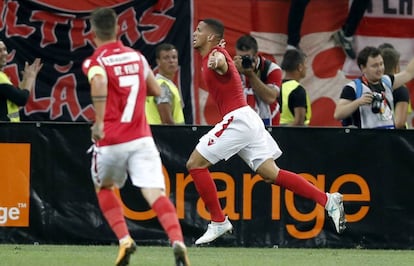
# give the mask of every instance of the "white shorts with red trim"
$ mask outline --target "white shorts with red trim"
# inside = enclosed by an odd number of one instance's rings
[[[100,187],[104,187],[114,185],[119,188],[124,186],[128,173],[133,185],[142,188],[158,188],[165,189],[165,181],[162,169],[162,164],[158,150],[152,137],[145,137],[124,143],[100,147],[94,147],[91,169],[92,176],[95,186]]]
[[[243,159],[252,170],[256,171],[259,166],[266,160],[270,158],[274,160],[281,156],[282,152],[277,143],[266,129],[261,118],[257,114],[251,107],[247,106],[235,110],[225,115],[222,121],[215,125],[208,133],[201,137],[196,147],[197,151],[212,164],[215,164],[221,160],[227,160],[234,155],[237,154]]]

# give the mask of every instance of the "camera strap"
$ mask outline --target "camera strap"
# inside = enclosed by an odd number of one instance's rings
[[[265,57],[260,56],[260,69],[259,67],[260,73],[260,77],[261,81],[265,82],[267,79],[267,73],[269,69],[272,62],[272,61],[269,60],[264,58]]]
[[[360,78],[356,78],[358,79],[354,79],[354,82],[356,86],[356,99],[360,98],[362,95],[362,82]],[[383,76],[381,78],[381,82],[387,86],[388,88],[392,90],[392,86],[388,79]],[[366,79],[364,81],[367,79],[363,76],[362,79]],[[366,84],[365,81],[364,83]]]
[[[362,94],[362,83],[361,79],[357,78],[358,79],[354,79],[354,82],[356,86],[356,99],[360,98]]]

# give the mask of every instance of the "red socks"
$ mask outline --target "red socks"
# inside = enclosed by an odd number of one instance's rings
[[[225,216],[221,207],[218,199],[216,186],[207,168],[200,168],[198,169],[192,169],[189,171],[192,176],[195,186],[200,196],[204,202],[211,215],[211,220],[215,222],[221,222],[225,220]],[[118,239],[121,239],[129,234],[123,213],[122,207],[120,202],[113,191],[109,189],[101,189],[97,194],[99,205],[104,216]],[[325,193],[321,191],[315,186],[299,175],[292,172],[280,169],[279,173],[276,179],[275,184],[290,190],[296,194],[313,200],[322,206],[326,206],[327,198]],[[174,206],[166,196],[161,196],[153,203],[152,208],[156,213],[160,223],[166,232],[171,242],[177,241],[183,241],[183,237],[181,229]]]
[[[285,188],[303,197],[313,200],[322,206],[325,207],[327,201],[327,197],[325,193],[321,191],[304,178],[297,174],[292,172],[280,169],[279,173],[276,179],[275,184]]]
[[[99,205],[102,212],[108,223],[119,240],[126,236],[130,235],[129,234],[123,213],[122,207],[120,202],[113,191],[109,189],[101,189],[97,194]]]
[[[161,225],[167,234],[171,242],[178,241],[184,242],[180,224],[178,220],[176,210],[174,206],[169,199],[165,196],[161,196],[153,203],[152,208],[155,212]]]
[[[109,189],[102,189],[98,192],[97,196],[100,208],[104,216],[118,239],[121,239],[129,235],[128,229],[125,220],[121,204],[113,191]],[[183,242],[183,237],[180,224],[179,224],[175,208],[169,199],[165,196],[161,196],[153,204],[152,208],[156,213],[160,223],[166,232],[172,244],[176,240]]]
[[[215,184],[207,168],[198,168],[189,170],[194,182],[196,188],[200,196],[203,200],[211,216],[211,220],[215,222],[222,222],[225,220],[225,216],[220,204],[217,193],[217,189]]]

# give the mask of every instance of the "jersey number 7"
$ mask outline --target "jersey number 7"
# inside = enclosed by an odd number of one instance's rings
[[[121,118],[121,122],[123,123],[127,123],[131,122],[132,118],[135,108],[137,98],[139,89],[139,76],[137,75],[129,75],[127,76],[123,76],[119,77],[119,84],[121,88],[129,89],[130,90],[126,104]]]

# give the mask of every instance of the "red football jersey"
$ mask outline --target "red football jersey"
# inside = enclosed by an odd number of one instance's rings
[[[108,82],[108,91],[104,121],[104,129],[105,137],[96,144],[99,146],[111,145],[122,143],[146,136],[151,136],[150,128],[146,120],[145,111],[145,101],[147,93],[146,79],[148,74],[151,70],[145,57],[139,52],[131,48],[125,46],[119,41],[101,46],[96,49],[92,56],[85,60],[82,67],[84,73],[89,77],[97,67],[103,68],[106,74]]]
[[[203,59],[202,64],[202,71],[204,80],[208,90],[217,104],[219,111],[222,116],[234,110],[247,105],[246,99],[243,92],[243,88],[240,76],[234,64],[232,59],[226,50],[218,46],[212,49]],[[220,52],[224,54],[228,65],[228,71],[224,75],[220,75],[213,70],[208,68],[207,64],[209,55],[215,51]]]

